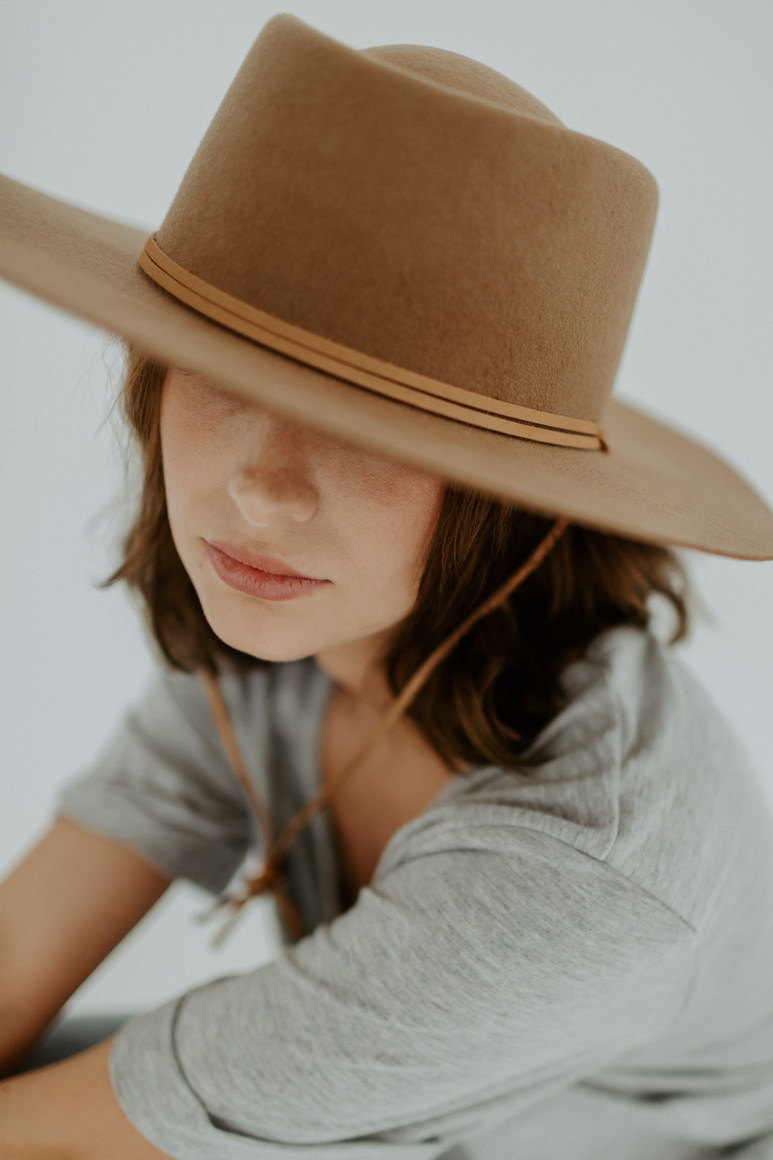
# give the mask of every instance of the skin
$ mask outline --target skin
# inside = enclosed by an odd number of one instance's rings
[[[283,662],[311,655],[338,684],[359,698],[380,700],[378,658],[399,622],[411,611],[417,595],[424,557],[436,524],[445,486],[441,478],[372,454],[279,417],[228,392],[203,377],[172,369],[167,377],[162,404],[161,433],[169,519],[177,551],[192,580],[209,623],[222,640],[259,658]],[[232,541],[281,559],[305,575],[331,581],[309,594],[284,603],[260,600],[228,587],[216,574],[207,555],[206,540]]]
[[[354,736],[359,721],[371,721],[391,699],[379,664],[393,633],[414,606],[426,551],[436,524],[445,487],[441,479],[314,432],[242,400],[203,377],[172,369],[165,384],[161,416],[161,436],[170,523],[176,547],[197,591],[209,623],[221,640],[257,657],[280,662],[311,656],[332,677],[345,700],[347,732]],[[0,1150],[4,1160],[153,1160],[167,1156],[137,1131],[121,1109],[110,1082],[108,1063],[112,1039],[66,1061],[0,1082]],[[227,586],[212,568],[205,541],[230,541],[281,559],[301,573],[330,581],[297,599],[279,602],[258,599]],[[169,884],[124,847],[123,862],[114,872],[142,879],[142,897],[131,914],[130,889],[122,887],[123,925],[127,930]],[[22,910],[29,920],[27,877],[50,864],[49,851],[57,840],[73,852],[88,835],[62,820],[19,869]],[[400,766],[410,769],[412,761],[426,766],[427,756],[406,725],[399,723],[391,743],[400,748]],[[93,890],[93,881],[108,884],[106,877],[77,878],[77,890]],[[73,978],[84,977],[95,964],[84,960],[73,966]],[[12,883],[0,914],[14,912]],[[384,761],[373,756],[374,777],[380,782]],[[77,891],[61,887],[64,906]]]

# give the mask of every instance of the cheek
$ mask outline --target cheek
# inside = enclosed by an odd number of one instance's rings
[[[174,408],[170,405],[162,411],[160,430],[164,481],[169,520],[175,540],[177,540],[177,528],[180,513],[189,497],[189,484],[190,466],[193,456],[190,438],[185,426],[179,423]]]
[[[372,497],[373,503],[357,530],[364,549],[360,557],[370,577],[374,578],[379,586],[392,591],[402,603],[415,598],[421,578],[425,558],[435,530],[445,490],[444,482],[421,474],[407,477],[402,474],[396,479],[390,480]]]
[[[160,433],[165,486],[169,517],[173,532],[183,513],[190,508],[195,508],[211,491],[218,474],[217,454],[216,450],[218,443],[189,410],[182,406],[176,394],[172,393],[163,402],[160,421]]]

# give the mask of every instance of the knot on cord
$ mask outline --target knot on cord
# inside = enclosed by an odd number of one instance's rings
[[[247,879],[243,886],[245,892],[250,898],[266,891],[274,893],[279,887],[280,864],[270,859],[261,870]]]

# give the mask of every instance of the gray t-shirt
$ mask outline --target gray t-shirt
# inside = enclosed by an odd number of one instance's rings
[[[484,766],[451,780],[426,810],[391,837],[370,884],[343,914],[338,864],[328,816],[320,813],[291,849],[286,880],[290,895],[311,933],[256,970],[210,982],[124,1025],[112,1050],[111,1071],[117,1098],[141,1133],[178,1160],[431,1160],[690,1160],[773,1129],[773,825],[762,791],[719,711],[672,651],[646,632],[625,628],[605,633],[563,676],[569,703],[531,746],[520,773]],[[59,812],[133,847],[165,872],[220,891],[257,835],[242,791],[223,754],[198,677],[164,672],[121,726],[92,771],[64,789]],[[248,768],[270,805],[276,831],[318,788],[318,735],[332,683],[310,658],[224,679],[223,689]]]

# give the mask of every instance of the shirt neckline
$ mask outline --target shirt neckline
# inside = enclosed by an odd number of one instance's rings
[[[323,786],[320,753],[323,727],[330,704],[337,685],[334,679],[317,664],[314,658],[309,658],[319,676],[320,690],[318,694],[316,722],[310,737],[311,753],[307,755],[312,773],[312,793],[317,793]],[[450,779],[443,785],[419,814],[410,819],[393,834],[384,847],[373,871],[371,882],[361,889],[367,888],[378,878],[380,869],[392,847],[402,835],[405,829],[456,794],[462,786],[468,783],[470,776],[482,767],[469,765],[462,773],[451,774]],[[340,854],[328,807],[324,805],[319,813],[324,825],[326,840],[332,855],[334,878],[333,888],[337,902],[338,914],[343,912],[344,882]]]

